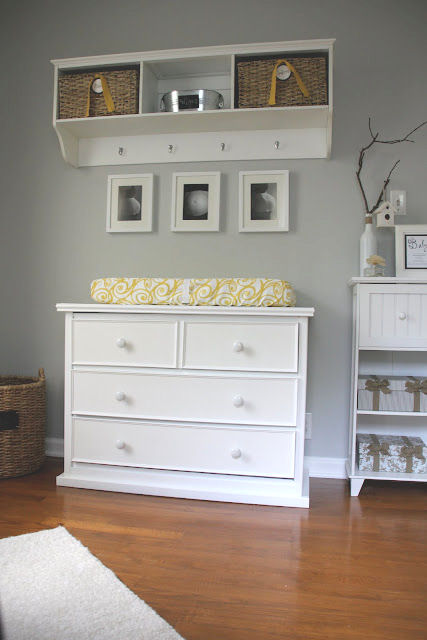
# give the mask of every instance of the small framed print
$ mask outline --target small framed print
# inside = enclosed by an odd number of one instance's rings
[[[108,175],[107,214],[106,230],[113,233],[122,232],[152,232],[153,174],[137,174],[133,175]]]
[[[239,173],[239,232],[285,232],[289,230],[289,170],[276,170],[274,171],[248,171]]]
[[[207,231],[219,231],[220,181],[220,172],[202,172],[200,173],[174,173],[172,188],[172,214],[171,229],[176,232]]]
[[[420,224],[418,225],[396,225],[395,231],[396,277],[419,278],[427,278],[427,225]]]

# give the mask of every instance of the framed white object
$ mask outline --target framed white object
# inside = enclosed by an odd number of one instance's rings
[[[107,232],[152,232],[153,174],[134,174],[130,175],[108,175],[107,214],[106,228]]]
[[[239,232],[284,232],[289,230],[289,170],[274,170],[272,171],[245,171],[239,173]]]
[[[172,211],[171,230],[176,231],[198,231],[219,231],[220,179],[220,172],[200,172],[196,173],[182,172],[173,174],[172,193]]]
[[[416,224],[414,225],[396,225],[395,232],[396,276],[400,277],[415,278],[427,278],[427,224]]]

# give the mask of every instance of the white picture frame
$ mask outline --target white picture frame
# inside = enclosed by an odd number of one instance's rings
[[[219,231],[220,191],[220,172],[179,172],[172,175],[172,196],[171,229],[175,232],[212,232]]]
[[[427,224],[416,224],[412,225],[395,225],[395,247],[396,269],[396,276],[417,279],[427,279]]]
[[[239,232],[287,232],[289,228],[289,170],[272,170],[270,171],[245,171],[239,172]]]
[[[106,229],[108,233],[144,233],[152,231],[153,176],[153,174],[108,175],[107,206]]]

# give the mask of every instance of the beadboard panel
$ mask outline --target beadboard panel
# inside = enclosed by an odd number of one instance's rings
[[[365,285],[361,288],[360,299],[360,348],[368,347],[409,348],[425,348],[427,336],[427,285],[394,285]]]

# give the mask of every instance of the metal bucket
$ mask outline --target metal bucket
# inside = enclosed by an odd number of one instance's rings
[[[168,112],[178,112],[188,110],[196,110],[201,111],[222,109],[224,105],[224,100],[222,95],[218,92],[214,90],[201,89],[199,90],[173,90],[163,95],[160,104],[160,110]]]

